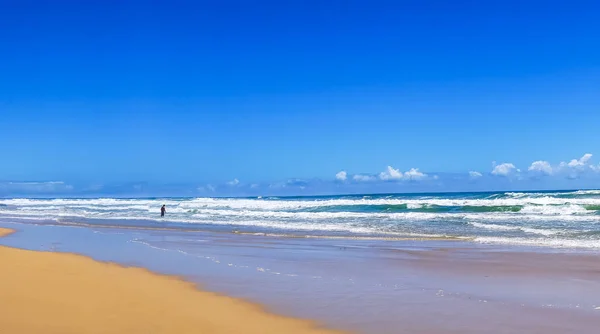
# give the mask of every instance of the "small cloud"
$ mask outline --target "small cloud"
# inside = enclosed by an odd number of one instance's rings
[[[347,172],[345,171],[339,171],[335,176],[336,180],[341,181],[346,181],[347,179]]]
[[[67,192],[71,191],[75,188],[73,186],[61,181],[52,181],[48,182],[10,182],[0,183],[0,190],[9,192],[28,193],[44,193]]]
[[[255,189],[259,187],[260,185],[255,183],[253,184],[251,184],[250,188],[253,189]]]
[[[392,166],[388,166],[386,171],[380,173],[379,176],[380,179],[385,181],[392,180],[399,180],[403,178],[403,174],[398,169],[394,169]]]
[[[578,159],[573,159],[569,162],[561,162],[558,167],[558,171],[566,171],[567,175],[567,178],[571,179],[575,179],[579,178],[580,174],[581,174],[587,170],[596,171],[600,171],[599,166],[596,166],[589,164],[593,154],[587,153]]]
[[[553,173],[553,169],[549,162],[547,161],[543,161],[539,160],[541,161],[536,161],[532,163],[530,167],[529,166],[528,171],[540,173],[546,175],[550,175]]]
[[[499,176],[507,176],[513,172],[516,171],[520,171],[511,163],[502,163],[502,164],[495,166],[491,173],[491,174]]]
[[[235,186],[239,184],[240,182],[237,178],[231,181],[227,182],[227,184],[231,186]]]
[[[207,186],[206,184],[206,189],[212,192],[215,192],[216,188],[215,190],[215,187],[210,184],[208,184]]]
[[[368,182],[376,180],[376,177],[371,175],[361,174],[357,174],[353,176],[353,180],[359,182]]]
[[[404,178],[410,180],[421,180],[427,177],[427,175],[421,172],[420,172],[418,168],[411,168],[410,170],[404,173]]]
[[[388,166],[386,171],[380,173],[379,178],[384,181],[403,180],[403,179],[408,180],[421,180],[426,178],[427,174],[420,172],[418,168],[412,168],[408,171],[403,173],[398,169],[393,168],[392,166]]]
[[[475,179],[479,178],[483,176],[480,172],[474,171],[469,171],[469,176],[471,179]]]
[[[581,168],[585,166],[589,161],[592,157],[592,154],[588,153],[587,153],[579,159],[574,159],[570,161],[567,165],[568,167],[575,168]]]
[[[589,153],[585,153],[581,158],[577,159],[573,159],[569,162],[560,162],[559,167],[563,168],[582,169],[586,166],[592,157],[592,154]]]

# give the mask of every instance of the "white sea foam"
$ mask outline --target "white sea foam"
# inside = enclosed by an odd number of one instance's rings
[[[168,208],[169,215],[190,220],[212,218],[226,219],[237,218],[285,219],[298,220],[322,220],[345,219],[386,220],[397,220],[401,221],[410,220],[420,221],[427,220],[454,219],[484,220],[495,221],[501,220],[520,221],[554,221],[558,219],[562,221],[577,221],[600,222],[600,215],[594,215],[592,211],[575,205],[569,205],[556,207],[550,206],[526,206],[519,212],[484,212],[478,213],[424,212],[325,212],[270,210],[254,210],[246,208],[236,210],[208,208],[204,209],[190,209],[175,205]],[[23,206],[15,208],[0,207],[0,215],[43,217],[62,217],[101,218],[146,219],[154,217],[159,213],[158,208],[142,205],[133,205],[109,208],[102,206],[97,208],[90,205],[82,206],[48,206]]]
[[[407,203],[407,208],[410,209],[418,209],[423,207],[425,205],[421,203],[417,203],[411,202],[409,203]]]
[[[539,238],[520,238],[498,237],[476,237],[473,241],[486,244],[497,244],[514,245],[533,246],[559,248],[571,248],[600,249],[600,240],[585,240],[561,239]]]
[[[600,195],[600,190],[578,190],[573,192],[570,194],[579,195]]]
[[[475,227],[479,228],[495,230],[508,231],[515,230],[519,230],[520,228],[515,226],[511,226],[492,224],[485,224],[474,222],[469,222],[469,224]]]
[[[579,205],[571,204],[566,204],[561,206],[541,205],[537,206],[531,205],[527,205],[523,207],[520,211],[521,214],[532,214],[555,215],[563,215],[586,214],[590,214],[591,212],[583,207]]]
[[[174,200],[170,199],[162,200],[127,199],[57,199],[43,200],[21,199],[6,199],[0,200],[0,204],[24,207],[40,207],[65,206],[80,207],[133,208],[142,209],[158,207],[163,204],[172,207],[177,207],[188,210],[199,209],[210,209],[263,210],[267,211],[288,210],[296,210],[325,207],[346,206],[406,205],[411,209],[420,208],[424,206],[446,206],[455,207],[466,206],[481,207],[538,205],[539,206],[584,205],[600,205],[600,198],[562,198],[545,196],[539,197],[488,199],[445,199],[441,198],[431,199],[339,199],[317,200],[276,200],[254,199],[230,199],[200,198],[185,200]]]
[[[600,206],[599,191],[581,191],[565,193],[507,193],[478,198],[468,197],[407,196],[324,198],[290,199],[250,199],[210,198],[176,199],[0,199],[0,217],[4,222],[8,219],[39,221],[52,221],[62,224],[100,224],[136,226],[147,224],[185,224],[195,228],[202,225],[225,226],[229,230],[240,228],[246,231],[266,233],[298,233],[311,236],[310,230],[320,235],[375,235],[474,236],[480,238],[494,237],[499,239],[479,239],[484,242],[512,240],[516,243],[537,242],[540,236],[549,237],[557,244],[570,244],[572,239],[581,238],[592,244],[599,237],[592,232],[599,231],[600,214],[588,206]],[[159,218],[159,209],[163,204],[167,204],[167,217]]]
[[[543,192],[539,193],[523,192],[508,192],[504,193],[505,196],[510,197],[516,198],[537,197],[541,197],[564,196],[575,196],[596,195],[600,195],[600,190],[576,190],[578,191],[560,192]]]
[[[535,228],[520,226],[502,225],[494,224],[485,224],[474,222],[470,222],[469,224],[475,227],[484,229],[504,231],[522,231],[527,233],[548,236],[564,233],[565,231],[553,229],[545,229]]]

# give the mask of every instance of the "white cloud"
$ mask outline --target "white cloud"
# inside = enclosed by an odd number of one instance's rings
[[[562,162],[559,164],[559,168],[563,169],[567,168],[579,170],[583,170],[586,166],[590,166],[590,168],[595,169],[589,165],[588,164],[593,155],[589,153],[585,153],[581,158],[577,159],[573,159],[569,162]]]
[[[469,171],[469,176],[474,179],[479,178],[483,176],[480,172],[474,171]]]
[[[568,166],[572,168],[576,168],[583,167],[588,163],[592,156],[592,154],[588,153],[584,154],[580,159],[575,159],[571,160],[568,164]]]
[[[491,173],[494,175],[501,176],[507,176],[513,172],[516,171],[520,171],[511,163],[502,163],[502,164],[495,166]]]
[[[532,163],[530,167],[529,166],[528,171],[537,172],[547,175],[551,175],[553,173],[553,169],[549,162],[540,160],[541,161],[536,161]]]
[[[388,166],[386,171],[380,173],[378,178],[384,181],[403,180],[403,179],[408,180],[421,180],[426,178],[427,174],[420,172],[418,168],[412,168],[408,171],[403,173],[398,169],[393,168],[392,166]]]
[[[226,183],[231,186],[235,186],[239,184],[241,182],[236,178],[233,180]]]
[[[397,169],[395,169],[391,166],[388,166],[386,171],[382,172],[378,175],[381,180],[399,180],[403,178],[403,176],[402,172]]]
[[[409,180],[421,180],[427,177],[427,175],[421,172],[420,172],[418,168],[411,168],[410,170],[404,173],[404,178],[408,179]]]
[[[353,176],[353,180],[355,181],[362,182],[366,182],[373,181],[377,178],[371,175],[361,174],[357,174]]]
[[[11,192],[21,192],[44,193],[63,192],[67,191],[71,191],[74,189],[73,186],[61,181],[51,181],[49,182],[8,182],[0,183],[0,190]]]
[[[214,192],[216,190],[215,187],[210,184],[209,183],[206,187],[206,189],[207,189],[212,192]]]
[[[596,166],[589,163],[592,157],[592,154],[586,152],[581,158],[577,159],[573,159],[568,162],[562,162],[558,165],[557,170],[561,172],[566,172],[569,179],[576,179],[583,173],[588,170],[595,172],[600,172],[600,165]]]
[[[340,171],[335,175],[336,179],[337,180],[342,181],[346,181],[347,177],[347,172],[345,171]]]

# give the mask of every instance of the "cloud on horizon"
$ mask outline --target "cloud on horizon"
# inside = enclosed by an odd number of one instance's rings
[[[471,179],[475,179],[479,178],[483,176],[480,172],[474,171],[469,171],[469,175]]]
[[[341,181],[346,181],[347,179],[347,172],[345,171],[339,171],[335,176],[336,180]]]
[[[236,178],[231,181],[230,181],[226,183],[231,186],[235,186],[239,184],[241,182]]]
[[[354,181],[361,182],[369,182],[377,180],[377,177],[372,175],[361,174],[357,174],[352,177],[352,178]]]
[[[533,161],[527,170],[526,176],[537,178],[544,176],[544,177],[555,176],[560,178],[577,179],[588,174],[593,174],[600,173],[600,164],[596,165],[592,164],[591,160],[593,156],[591,153],[587,153],[577,159],[573,159],[568,162],[563,161],[553,166],[549,161],[541,160]],[[491,174],[505,176],[513,172],[520,173],[520,170],[515,167],[512,163],[505,163],[494,167]]]
[[[328,179],[308,179],[292,178],[278,181],[262,182],[246,182],[237,178],[221,183],[191,184],[152,184],[144,182],[133,182],[121,184],[103,184],[99,183],[73,184],[62,181],[41,182],[25,181],[10,181],[0,182],[0,197],[100,197],[104,196],[127,197],[166,197],[187,196],[191,197],[234,196],[264,196],[309,195],[410,192],[488,191],[548,189],[600,188],[600,164],[593,164],[593,154],[587,153],[578,158],[554,163],[543,160],[536,160],[522,170],[512,162],[492,163],[492,169],[487,173],[472,171],[461,173],[422,173],[419,168],[411,168],[404,171],[389,165],[381,172],[352,174],[343,169]]]
[[[16,193],[20,194],[25,193],[43,194],[50,193],[62,193],[71,191],[75,188],[73,186],[62,181],[31,182],[21,182],[9,181],[7,182],[0,182],[0,193]]]
[[[506,177],[512,175],[510,174],[521,172],[511,163],[503,163],[499,165],[495,165],[491,173],[493,175]]]
[[[528,171],[532,172],[536,172],[541,174],[544,175],[552,175],[553,173],[553,169],[549,162],[539,160],[541,161],[536,161],[532,163],[528,169]]]
[[[385,181],[383,182],[416,181],[423,180],[429,177],[426,173],[420,172],[418,168],[412,168],[405,172],[403,172],[391,166],[387,166],[387,168],[383,171],[378,174],[358,174],[352,175],[351,180],[355,182],[370,182]],[[343,170],[344,181],[348,178],[348,174]],[[336,174],[336,179],[341,180],[339,179],[340,173]]]

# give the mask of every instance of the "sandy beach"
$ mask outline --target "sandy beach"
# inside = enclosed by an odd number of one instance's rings
[[[174,277],[157,275],[143,269],[123,267],[115,264],[97,262],[81,255],[29,251],[0,246],[0,263],[2,270],[0,289],[0,332],[13,334],[28,333],[235,333],[335,333],[332,331],[318,328],[309,322],[270,314],[253,304],[232,298],[198,290],[195,285]],[[7,235],[13,231],[0,228],[0,235]]]

